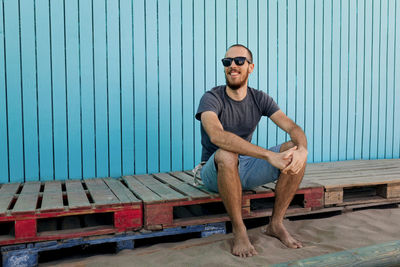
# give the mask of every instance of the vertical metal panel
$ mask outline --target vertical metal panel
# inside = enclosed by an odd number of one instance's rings
[[[193,118],[204,91],[226,82],[220,61],[229,46],[240,42],[252,50],[255,69],[250,76],[249,85],[269,93],[282,109],[305,130],[309,140],[309,162],[400,157],[400,92],[399,88],[400,64],[400,5],[396,0],[284,1],[239,0],[228,1],[196,0],[185,1],[179,0],[98,0],[34,0],[19,1],[1,0],[0,8],[0,183],[33,180],[69,179],[112,176],[190,169],[201,159],[200,124]],[[289,137],[265,117],[256,129],[252,142],[265,148],[287,141]]]

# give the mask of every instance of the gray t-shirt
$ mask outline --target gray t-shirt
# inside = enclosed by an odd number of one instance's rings
[[[207,111],[212,111],[216,113],[225,131],[231,132],[250,142],[255,129],[262,116],[270,116],[280,109],[279,108],[275,101],[267,94],[265,92],[248,87],[247,95],[242,101],[236,101],[230,98],[226,93],[226,86],[218,86],[205,93],[201,98],[196,115],[196,120],[201,120],[201,113]],[[210,139],[201,124],[202,161],[207,161],[210,156],[219,148],[210,142]]]

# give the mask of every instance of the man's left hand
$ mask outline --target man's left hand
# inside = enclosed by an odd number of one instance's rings
[[[307,158],[308,152],[306,148],[302,147],[295,150],[292,156],[292,160],[290,164],[284,169],[281,171],[283,174],[287,174],[292,175],[298,174],[305,164],[307,160]]]

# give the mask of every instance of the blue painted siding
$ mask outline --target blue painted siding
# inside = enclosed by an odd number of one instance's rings
[[[200,124],[194,118],[199,100],[205,91],[226,81],[220,61],[229,45],[241,42],[252,50],[256,67],[248,84],[270,94],[284,111],[305,130],[309,141],[309,162],[400,157],[400,4],[395,0],[340,0],[287,0],[277,1],[243,0],[221,1],[203,0],[0,0],[0,183],[24,181],[74,179],[172,171],[190,169],[201,159]],[[288,136],[264,117],[254,133],[253,143],[267,148],[288,140]]]

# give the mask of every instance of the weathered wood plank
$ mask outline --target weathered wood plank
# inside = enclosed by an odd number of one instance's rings
[[[139,198],[145,202],[154,202],[161,201],[162,199],[159,195],[155,193],[140,182],[134,177],[132,176],[124,176],[122,179],[125,181],[131,191],[135,193]]]
[[[41,206],[41,211],[50,211],[63,210],[64,208],[61,183],[60,181],[50,181],[45,183],[43,198]]]
[[[82,181],[80,180],[69,180],[65,182],[65,183],[67,194],[68,205],[69,209],[73,210],[74,209],[79,209],[90,208],[91,206],[88,199],[85,191],[82,185]]]
[[[23,188],[20,195],[19,196],[15,205],[11,212],[12,214],[25,213],[33,213],[37,210],[36,209],[41,183],[39,182],[28,182],[23,185]]]
[[[194,181],[193,176],[191,173],[189,174],[186,172],[172,172],[169,174],[191,185],[194,185]],[[204,191],[209,194],[213,195],[215,197],[219,197],[219,194],[215,192],[208,190],[208,188],[206,188],[201,180],[198,180],[199,184],[199,185],[195,187],[203,191]]]
[[[188,197],[183,195],[164,184],[159,181],[153,177],[149,175],[136,175],[135,178],[143,184],[159,195],[160,195],[162,199],[167,200],[174,200],[187,199]]]
[[[14,195],[18,190],[20,186],[20,183],[14,183],[10,184],[5,184],[1,185],[0,192],[0,196],[10,195]]]
[[[175,189],[183,193],[192,198],[203,198],[212,197],[212,195],[204,193],[204,192],[188,184],[183,182],[172,176],[166,173],[157,173],[159,174],[154,174],[155,177],[164,182],[168,184]]]
[[[0,195],[0,216],[2,216],[6,214],[8,209],[10,206],[14,197],[14,195],[13,194],[10,194],[6,195]]]
[[[84,181],[93,200],[96,207],[102,206],[109,205],[119,204],[121,202],[119,200],[108,187],[104,182],[102,179],[98,179],[94,178],[96,179],[85,179]]]
[[[122,184],[119,180],[112,178],[104,178],[103,180],[115,195],[120,201],[122,203],[135,203],[142,202],[137,198],[136,198],[132,192]]]

